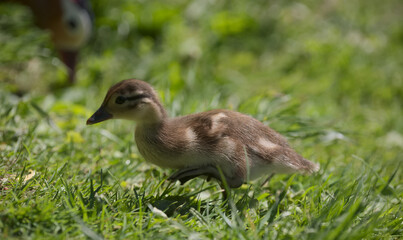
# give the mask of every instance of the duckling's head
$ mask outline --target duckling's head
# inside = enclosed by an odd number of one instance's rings
[[[124,80],[111,87],[107,93],[101,106],[87,121],[87,125],[90,125],[110,119],[123,119],[132,120],[142,124],[161,122],[167,115],[159,100],[155,91],[148,83],[134,79],[127,80]]]

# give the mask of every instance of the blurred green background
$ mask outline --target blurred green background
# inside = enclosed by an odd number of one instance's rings
[[[340,193],[360,176],[369,184],[359,191],[368,192],[368,206],[377,202],[401,202],[403,193],[401,166],[403,150],[403,2],[399,0],[378,1],[374,0],[285,1],[209,1],[204,0],[182,1],[116,1],[98,0],[92,2],[95,18],[95,28],[89,43],[81,50],[76,86],[61,87],[67,78],[66,69],[57,57],[51,44],[49,34],[35,27],[29,10],[17,5],[0,4],[0,155],[2,159],[0,175],[6,176],[17,175],[24,169],[36,169],[37,179],[48,178],[41,173],[55,171],[65,163],[73,168],[65,172],[64,177],[70,179],[73,185],[83,183],[91,174],[106,169],[119,178],[105,177],[106,184],[119,181],[123,188],[150,184],[151,179],[164,177],[152,170],[159,169],[144,163],[134,147],[131,122],[111,121],[96,126],[86,127],[84,122],[100,105],[108,88],[122,79],[137,78],[151,83],[158,91],[170,115],[175,116],[217,108],[233,109],[253,116],[288,137],[299,153],[322,166],[321,175],[313,180],[299,177],[305,189],[317,183],[329,192]],[[382,230],[376,230],[375,221],[389,223],[394,219],[402,219],[400,208],[394,204],[383,217],[369,217],[372,225],[355,225],[351,222],[345,236],[375,237],[380,236],[402,236],[398,221]],[[343,237],[334,222],[328,219],[330,223],[325,227],[313,227],[320,237],[336,229],[339,237]],[[307,220],[298,231],[290,233],[293,238],[310,231],[306,229]],[[278,176],[272,187],[274,193],[278,184],[288,180]],[[4,210],[3,216],[13,219],[16,213]],[[3,186],[14,185],[11,180]],[[3,221],[3,226],[12,227]],[[101,228],[100,233],[108,236]]]

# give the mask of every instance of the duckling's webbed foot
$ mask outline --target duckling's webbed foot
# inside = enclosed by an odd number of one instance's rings
[[[207,176],[207,179],[214,178],[220,182],[222,182],[221,176],[220,173],[217,168],[209,165],[210,166],[206,166],[199,168],[188,168],[182,169],[176,172],[169,177],[168,180],[174,181],[179,180],[181,184],[183,184],[192,179],[201,176]],[[243,183],[243,179],[237,178],[236,177],[232,178],[225,176],[225,179],[229,187],[234,188],[240,187]]]
[[[196,175],[193,173],[199,169],[194,169],[186,168],[188,169],[183,169],[176,172],[169,177],[168,180],[172,181],[176,181],[179,180],[181,184],[182,185],[186,183],[188,181],[199,176],[204,175],[202,174]]]
[[[207,178],[211,178],[211,177],[215,178],[210,172],[211,170],[209,165],[208,167],[202,168],[187,168],[179,170],[173,174],[168,178],[168,180],[173,181],[179,180],[182,185],[188,181],[194,178],[205,175],[209,177]]]

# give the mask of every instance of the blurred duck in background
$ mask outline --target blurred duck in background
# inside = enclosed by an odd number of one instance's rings
[[[2,2],[10,2],[22,4],[30,8],[34,16],[35,22],[40,28],[48,30],[51,32],[51,37],[60,58],[67,68],[68,72],[68,79],[71,84],[75,82],[75,73],[79,50],[88,40],[91,34],[93,23],[93,15],[91,9],[89,0],[7,0]]]

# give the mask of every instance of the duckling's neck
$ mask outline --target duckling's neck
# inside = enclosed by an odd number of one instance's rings
[[[168,118],[167,117],[152,121],[136,122],[136,129],[145,129],[149,130],[154,129],[160,129],[164,124]]]
[[[167,119],[168,117],[168,115],[165,109],[162,105],[158,99],[156,99],[155,104],[157,105],[158,113],[159,117],[160,115],[160,120],[163,121]]]
[[[158,138],[160,140],[160,136],[164,131],[168,117],[163,118],[159,121],[137,122],[135,129],[135,136],[136,142],[140,150],[141,149],[147,149],[147,145],[151,143],[156,143]],[[146,143],[143,147],[142,143]]]

